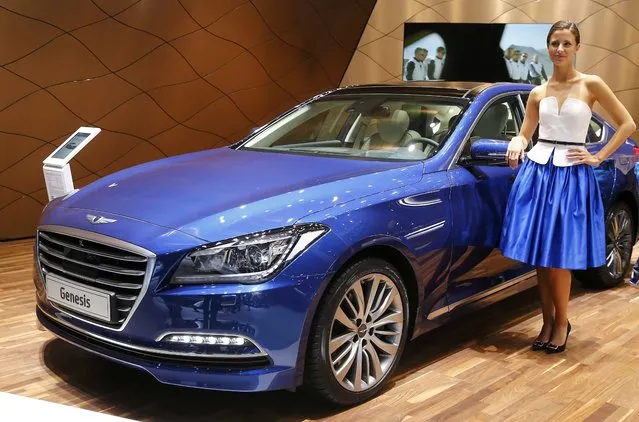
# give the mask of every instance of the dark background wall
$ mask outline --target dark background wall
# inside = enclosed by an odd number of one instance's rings
[[[71,166],[77,188],[110,173],[140,163],[172,155],[227,145],[243,137],[250,128],[260,125],[309,96],[339,86],[376,0],[0,0],[0,240],[33,236],[38,217],[47,200],[41,166],[42,160],[79,126],[85,125],[102,127],[102,133],[74,159]]]

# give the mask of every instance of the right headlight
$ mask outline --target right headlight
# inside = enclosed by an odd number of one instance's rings
[[[182,260],[171,280],[171,284],[243,283],[258,283],[266,280],[271,277],[310,246],[329,230],[326,226],[319,224],[304,224],[280,229],[257,233],[206,245],[191,252]]]

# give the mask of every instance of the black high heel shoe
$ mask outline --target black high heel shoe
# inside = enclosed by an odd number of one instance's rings
[[[543,342],[541,340],[537,339],[532,343],[532,351],[540,351],[545,350],[546,346],[549,344],[550,340]],[[552,329],[551,332],[550,337],[552,337]]]
[[[563,345],[555,345],[549,342],[545,347],[545,350],[547,354],[553,354],[560,353],[564,351],[565,351],[568,339],[571,329],[571,325],[569,321],[568,320],[567,332],[565,341]]]
[[[539,340],[535,340],[532,344],[532,351],[538,351],[545,350],[546,346],[550,343],[548,342],[543,342]]]

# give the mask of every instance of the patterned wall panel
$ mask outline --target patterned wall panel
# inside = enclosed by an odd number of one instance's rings
[[[402,78],[401,58],[403,54],[403,28],[405,22],[440,22],[551,23],[561,19],[569,19],[578,23],[581,34],[581,47],[577,59],[578,70],[599,75],[606,81],[635,118],[639,123],[639,0],[401,0],[378,0],[366,26],[358,47],[340,84],[345,85],[369,83],[400,82]],[[609,117],[600,107],[595,106],[595,110]],[[639,142],[639,130],[633,136]]]
[[[227,145],[243,137],[251,127],[258,126],[307,97],[339,85],[374,6],[373,0],[0,0],[0,186],[0,240],[32,236],[39,215],[46,200],[41,161],[80,125],[97,125],[104,130],[72,163],[74,179],[78,187],[117,170],[162,157]]]

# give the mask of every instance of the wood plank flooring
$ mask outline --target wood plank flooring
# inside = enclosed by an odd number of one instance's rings
[[[535,291],[530,290],[421,337],[408,345],[392,385],[380,396],[360,406],[346,410],[331,408],[301,393],[277,392],[254,394],[237,394],[192,390],[162,385],[147,375],[103,360],[54,338],[50,333],[36,330],[34,311],[34,289],[32,279],[32,240],[0,243],[0,391],[31,397],[139,420],[303,421],[308,420],[355,421],[494,420],[498,421],[527,420],[567,421],[572,420],[605,421],[639,420],[639,289],[626,285],[606,291],[591,291],[574,284],[570,306],[572,330],[568,352],[552,356],[530,352],[529,346],[541,323]]]

